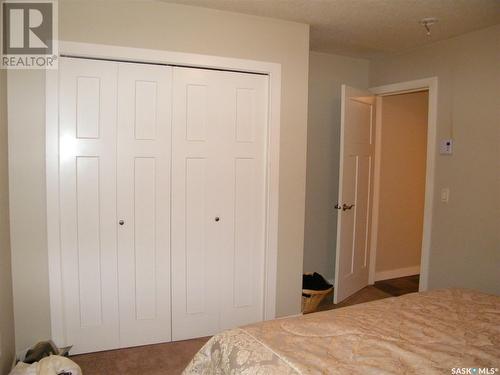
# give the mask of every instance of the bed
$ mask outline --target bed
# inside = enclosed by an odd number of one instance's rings
[[[500,297],[463,289],[444,289],[427,292],[416,293],[303,316],[263,322],[223,332],[211,338],[195,356],[185,370],[184,374],[345,374],[452,374],[470,368],[478,369],[471,374],[480,374],[479,369],[486,374],[500,374],[496,369],[500,368]]]

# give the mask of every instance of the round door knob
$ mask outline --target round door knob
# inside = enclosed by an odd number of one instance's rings
[[[215,221],[218,222],[220,221],[220,218],[219,217],[215,217]]]
[[[124,223],[124,220],[119,220],[119,225],[124,225],[125,221]]]

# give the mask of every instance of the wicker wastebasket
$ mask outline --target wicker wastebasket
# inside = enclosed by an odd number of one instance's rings
[[[320,304],[323,300],[333,289],[333,285],[327,282],[321,274],[315,273],[304,273],[303,278],[302,303],[302,312],[305,314],[315,312]]]
[[[333,290],[333,287],[325,290],[314,290],[302,289],[302,312],[305,314],[315,312],[318,307],[327,294]]]

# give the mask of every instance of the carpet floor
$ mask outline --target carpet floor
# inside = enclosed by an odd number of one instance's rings
[[[182,341],[107,351],[72,356],[71,359],[80,366],[84,375],[169,375],[180,374],[198,350],[208,341],[209,337],[206,337]]]
[[[389,297],[397,296],[418,291],[419,279],[419,275],[410,276],[386,280],[376,282],[374,285],[367,286],[340,303],[336,304],[333,304],[333,292],[326,296],[317,310],[322,311],[344,307],[372,301]]]
[[[412,276],[404,277],[386,280],[383,280],[375,282],[374,287],[385,292],[390,294],[393,296],[399,296],[405,294],[414,292],[418,292],[419,284],[419,275],[414,275]]]
[[[189,340],[160,344],[129,348],[72,356],[71,359],[80,365],[84,375],[179,375],[190,361],[196,352],[208,341],[209,337]],[[418,291],[418,275],[404,278],[380,281],[359,291],[341,303],[337,304],[332,303],[333,292],[325,300],[317,310],[322,311],[343,307]]]

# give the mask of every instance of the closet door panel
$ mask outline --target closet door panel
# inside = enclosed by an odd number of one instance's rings
[[[99,200],[100,170],[98,157],[76,157],[76,196],[77,202],[76,206],[77,216],[76,220],[77,224],[78,270],[79,275],[86,275],[79,279],[80,309],[81,325],[85,327],[102,325],[101,283],[100,234],[100,204]]]
[[[255,221],[255,212],[259,202],[256,202],[255,188],[253,182],[255,178],[255,163],[253,159],[235,159],[234,172],[234,232],[232,236],[234,240],[233,265],[234,268],[232,288],[233,306],[237,308],[244,308],[255,304],[257,297],[254,292],[255,287],[254,266],[255,261],[254,257],[258,239],[255,235],[255,228],[257,224]]]
[[[172,72],[171,67],[141,64],[121,63],[119,67],[118,95],[118,219],[123,224],[118,226],[118,261],[119,281],[120,337],[122,346],[131,346],[171,341],[170,284],[170,178],[171,146],[171,76]]]
[[[141,320],[151,320],[156,318],[156,304],[157,306],[156,285],[157,276],[156,267],[156,208],[157,204],[156,179],[156,162],[155,158],[147,157],[139,157],[134,159],[134,194],[132,198],[134,206],[134,214],[133,218],[134,226],[133,230],[135,250],[135,284],[136,294],[135,299],[136,319]],[[169,270],[164,270],[167,274]]]
[[[202,158],[186,158],[185,173],[185,220],[186,226],[185,230],[186,234],[185,247],[186,252],[185,256],[186,286],[186,314],[198,314],[205,312],[205,283],[206,275],[205,268],[207,252],[206,245],[206,198],[207,184],[206,177],[207,173],[206,168],[206,160]]]
[[[217,101],[219,96],[217,82],[213,76],[202,70],[185,68],[174,68],[173,85],[172,217],[172,330],[173,340],[178,340],[211,335],[219,331],[218,301],[220,292],[219,283],[220,274],[225,271],[219,267],[219,250],[217,246],[218,228],[215,218],[217,216],[216,183],[218,177],[215,142],[219,134],[216,127],[218,123]]]
[[[59,131],[60,135],[60,196],[61,260],[66,341],[74,346],[72,353],[79,353],[117,348],[119,344],[118,325],[118,293],[116,259],[116,102],[117,63],[61,58],[60,67],[60,91],[59,95],[60,111]]]
[[[173,340],[210,335],[223,329],[263,320],[264,250],[267,120],[267,96],[268,84],[266,76],[230,72],[183,68],[174,68],[173,109],[172,273],[173,292]]]
[[[268,86],[268,76],[238,73],[224,72],[222,83],[224,108],[220,117],[219,158],[224,169],[220,179],[219,196],[225,198],[219,202],[226,218],[221,239],[221,260],[225,270],[220,303],[221,329],[230,328],[263,320],[265,239],[266,171]]]

